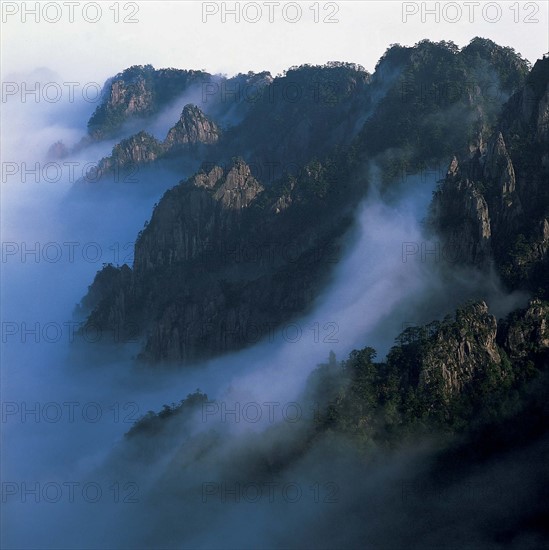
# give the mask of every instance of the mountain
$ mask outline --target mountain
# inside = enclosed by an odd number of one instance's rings
[[[128,178],[145,165],[151,165],[164,159],[187,155],[198,158],[205,153],[205,147],[217,142],[221,134],[220,128],[195,105],[188,104],[184,107],[179,120],[168,132],[164,141],[160,141],[143,130],[122,140],[113,147],[111,155],[100,160],[96,167],[78,181],[80,185],[90,183],[94,184],[107,176],[115,174],[117,179]]]
[[[536,62],[523,87],[513,95],[505,105],[492,134],[476,146],[460,148],[463,152],[452,160],[446,177],[435,193],[432,206],[431,221],[435,232],[441,236],[444,245],[459,262],[487,269],[493,264],[509,288],[525,289],[547,298],[549,275],[549,82],[549,57]]]
[[[525,309],[518,310],[498,323],[484,302],[473,302],[457,310],[455,316],[420,327],[409,327],[396,338],[396,344],[390,351],[385,362],[375,363],[375,350],[368,348],[353,351],[347,361],[342,364],[340,385],[319,421],[323,427],[348,433],[365,441],[372,439],[383,444],[389,437],[399,439],[409,430],[425,430],[442,429],[454,432],[468,431],[472,426],[502,419],[507,414],[514,413],[513,392],[525,393],[528,384],[546,374],[549,366],[549,304],[534,298]]]
[[[116,75],[105,83],[102,93],[102,100],[88,121],[88,137],[95,141],[119,136],[126,127],[144,124],[164,109],[186,98],[193,98],[195,103],[200,103],[206,111],[216,118],[223,119],[228,116],[235,118],[242,117],[251,104],[249,100],[251,90],[256,94],[273,81],[269,72],[241,74],[228,78],[218,75],[212,75],[202,70],[156,69],[150,65],[144,66],[133,66]]]
[[[329,212],[338,196],[327,191],[329,177],[328,170],[318,163],[308,167],[308,176],[298,181],[290,178],[281,185],[267,189],[253,177],[249,166],[241,159],[234,159],[231,168],[216,167],[199,173],[167,192],[156,207],[150,221],[138,237],[131,277],[127,276],[128,267],[107,266],[96,278],[83,304],[91,313],[87,321],[97,326],[137,326],[149,332],[141,357],[152,361],[190,361],[250,345],[285,321],[302,312],[311,302],[327,274],[327,266],[337,262],[337,241],[351,221],[344,211]],[[312,223],[319,214],[323,217],[323,223]],[[310,228],[303,228],[303,221],[311,220]]]
[[[466,145],[481,144],[495,123],[502,105],[510,95],[522,86],[528,72],[528,64],[510,48],[501,47],[486,39],[476,38],[461,50],[451,42],[432,42],[424,39],[413,47],[393,45],[385,53],[377,64],[374,80],[378,74],[383,80],[393,79],[394,83],[381,98],[377,107],[365,123],[361,131],[361,141],[368,156],[375,157],[387,181],[403,173],[413,173],[439,165],[442,159]]]
[[[403,172],[412,173],[437,163],[461,147],[464,139],[476,144],[491,129],[502,104],[523,83],[528,71],[527,63],[511,49],[498,46],[489,40],[477,38],[461,50],[451,42],[422,41],[413,47],[391,46],[380,60],[372,76],[357,64],[332,62],[322,66],[304,65],[291,68],[274,78],[268,73],[250,73],[228,78],[197,71],[166,69],[157,70],[150,66],[133,66],[105,83],[102,102],[88,121],[89,132],[82,144],[130,133],[131,129],[141,130],[162,111],[188,98],[226,132],[215,151],[208,153],[208,161],[227,166],[235,156],[243,156],[263,182],[269,183],[289,172],[296,174],[302,165],[315,158],[320,160],[337,148],[355,147],[361,155],[375,158],[383,167],[384,177],[391,179]]]
[[[136,242],[132,277],[111,286],[117,289],[115,296],[97,289],[94,282],[86,302],[89,313],[88,321],[105,328],[115,323],[138,325],[143,344],[140,356],[149,361],[188,362],[248,346],[283,324],[306,312],[329,279],[343,237],[351,226],[354,209],[369,187],[371,168],[379,168],[385,188],[391,188],[405,172],[418,172],[435,162],[446,162],[458,146],[483,147],[487,135],[495,129],[504,101],[526,81],[527,64],[509,48],[502,48],[489,41],[477,39],[461,50],[449,42],[433,43],[424,40],[411,49],[393,45],[379,62],[372,76],[356,65],[341,63],[291,68],[283,75],[270,80],[263,77],[244,118],[221,132],[218,124],[196,106],[187,106],[163,143],[142,132],[115,147],[111,160],[158,164],[164,154],[180,159],[187,144],[196,139],[204,143],[206,159],[200,172],[165,193]],[[136,104],[147,104],[154,112],[160,109],[142,71],[137,71],[138,87],[131,88],[134,95],[142,92]],[[423,93],[450,83],[459,86],[459,93],[442,96]],[[152,83],[163,73],[147,69]],[[108,267],[111,278],[116,279],[121,268]],[[266,166],[277,166],[280,170],[267,173]],[[111,105],[112,83],[105,103]]]
[[[168,104],[193,86],[200,86],[201,82],[209,81],[210,75],[203,71],[191,71],[172,69],[155,70],[150,64],[143,66],[133,66],[118,74],[106,83],[102,92],[103,100],[88,121],[88,134],[95,141],[117,136],[120,132],[124,123],[134,120],[145,119],[157,113]]]
[[[219,101],[215,110],[189,102],[162,142],[142,129],[115,145],[111,161],[153,166],[194,153],[204,161],[200,169],[165,192],[136,241],[133,265],[107,265],[97,273],[79,307],[79,315],[97,329],[126,329],[122,342],[138,336],[138,358],[147,364],[184,366],[250,346],[292,320],[302,318],[329,283],[356,214],[356,206],[373,187],[389,200],[401,191],[403,176],[427,172],[441,164],[449,167],[435,188],[425,226],[453,260],[435,268],[450,295],[457,275],[502,282],[511,299],[527,295],[524,306],[496,319],[484,295],[462,304],[452,315],[436,303],[438,320],[405,329],[383,358],[367,342],[339,362],[334,353],[311,373],[297,402],[314,414],[298,424],[278,422],[260,431],[244,426],[237,446],[224,420],[201,431],[194,423],[200,410],[217,405],[199,390],[155,413],[149,410],[128,432],[114,459],[132,472],[161,470],[147,495],[155,505],[145,513],[154,547],[200,536],[205,523],[194,503],[204,501],[204,479],[230,481],[231,487],[305,479],[313,488],[319,479],[329,480],[345,497],[321,511],[298,516],[290,544],[299,546],[361,548],[366,544],[383,547],[476,547],[497,548],[546,547],[546,517],[549,348],[549,309],[547,256],[549,200],[549,57],[531,67],[512,50],[478,37],[462,50],[449,42],[421,42],[412,47],[390,46],[371,76],[358,66],[343,63],[292,68],[280,76],[239,75],[241,85],[259,81],[253,100]],[[113,127],[103,120],[105,130],[149,117],[163,109],[154,99],[161,72],[150,69],[150,84],[139,69],[136,84],[125,83],[137,111],[122,110]],[[224,505],[210,508],[206,525],[223,525],[232,512]],[[268,163],[280,164],[281,170],[266,173]],[[493,491],[479,496],[472,488],[486,487]],[[208,80],[208,86],[225,84],[227,80]],[[276,95],[280,87],[297,95]],[[284,535],[278,535],[279,546],[287,546]],[[178,521],[183,509],[188,522]],[[273,507],[265,514],[272,523]]]
[[[215,143],[220,138],[220,130],[218,126],[207,117],[204,114],[197,106],[191,105],[186,105],[183,110],[180,118],[174,126],[169,130],[164,143],[165,148],[172,152],[180,148],[201,144],[208,144]]]
[[[338,362],[332,352],[328,363],[320,365],[311,374],[301,403],[310,402],[315,405],[314,430],[317,434],[329,432],[347,435],[362,445],[371,444],[382,447],[396,443],[411,434],[420,435],[442,431],[455,434],[466,433],[493,422],[501,422],[507,417],[515,415],[528,400],[528,392],[549,373],[549,303],[533,298],[527,306],[498,321],[489,312],[485,302],[470,302],[443,319],[426,325],[409,327],[396,337],[395,342],[384,361],[375,361],[377,351],[370,347],[352,351],[347,360]],[[195,400],[205,401],[196,394],[159,418],[151,413],[137,423],[129,434],[138,433],[143,425],[152,423],[159,429],[163,429],[162,418],[185,411]]]
[[[205,503],[203,477],[195,475],[206,470],[213,485],[230,479],[223,506],[209,508],[208,525],[216,524],[235,506],[242,507],[247,502],[242,487],[284,487],[286,483],[303,484],[329,479],[315,503],[315,510],[299,516],[299,527],[291,531],[292,544],[301,546],[363,548],[365,539],[389,548],[459,548],[473,544],[486,548],[544,547],[549,536],[545,520],[548,479],[546,466],[548,407],[546,396],[549,362],[549,303],[534,299],[528,306],[497,322],[483,302],[469,303],[439,323],[405,329],[384,361],[375,361],[375,350],[369,347],[353,351],[347,360],[338,362],[333,354],[310,375],[304,394],[298,399],[302,412],[313,411],[299,422],[277,422],[258,432],[248,425],[244,435],[225,430],[233,417],[222,419],[223,401],[210,400],[199,390],[155,413],[149,410],[127,433],[116,459],[135,475],[142,469],[148,472],[162,464],[162,471],[148,495],[155,509],[147,511],[148,525],[155,525],[154,536],[164,541],[165,524],[171,526],[169,537],[189,538],[200,532],[197,502]],[[192,426],[201,415],[205,423],[209,411],[222,420],[201,431]],[[193,521],[175,522],[170,512],[175,508]],[[271,502],[264,512],[269,522],[274,509],[285,517]],[[287,538],[283,532],[276,537],[283,547]],[[262,521],[261,508],[252,508]],[[333,528],[338,520],[345,528]]]

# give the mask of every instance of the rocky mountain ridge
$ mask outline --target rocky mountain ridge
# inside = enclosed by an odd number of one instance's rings
[[[312,377],[311,384],[322,390],[327,398],[324,411],[317,420],[322,428],[346,433],[364,443],[373,441],[382,444],[393,437],[401,438],[408,429],[466,431],[473,424],[501,420],[502,407],[511,407],[506,414],[513,412],[513,391],[522,391],[539,377],[546,375],[549,364],[549,303],[534,298],[526,307],[497,322],[489,312],[485,302],[472,302],[457,310],[454,316],[419,327],[410,327],[400,334],[384,362],[375,362],[375,350],[368,348],[353,351],[348,360],[321,367]]]
[[[199,173],[165,193],[136,243],[133,268],[108,266],[96,277],[83,304],[83,311],[91,311],[88,321],[96,326],[138,326],[145,339],[142,358],[152,362],[165,361],[187,362],[250,345],[307,307],[328,273],[326,267],[337,260],[337,239],[350,222],[344,211],[337,212],[337,216],[327,216],[330,200],[302,201],[299,196],[307,191],[306,181],[297,182],[288,196],[292,206],[283,211],[276,207],[285,189],[266,189],[254,178],[248,165],[241,159],[235,159],[231,168],[216,167]],[[324,211],[325,223],[312,226],[307,232],[300,228],[304,220],[319,213]],[[317,166],[308,176],[316,183],[323,173]]]
[[[168,132],[164,141],[160,141],[153,136],[143,131],[124,139],[114,146],[111,155],[100,160],[95,168],[77,183],[95,183],[108,176],[115,173],[118,179],[125,174],[136,173],[142,166],[152,164],[163,159],[183,154],[188,154],[198,158],[204,152],[203,147],[216,143],[221,135],[221,131],[217,124],[208,118],[197,106],[188,104],[184,108],[178,121]]]
[[[422,135],[432,137],[451,129],[457,112],[466,125],[437,142],[442,154],[450,154],[455,143],[473,135],[471,147],[488,151],[483,170],[499,183],[510,213],[519,205],[512,163],[504,140],[499,137],[485,145],[485,134],[497,121],[498,103],[491,105],[476,86],[470,94],[441,99],[402,96],[403,86],[433,84],[433,73],[444,82],[454,76],[458,81],[482,73],[490,59],[503,91],[523,82],[526,64],[510,50],[478,39],[462,50],[451,44],[423,42],[410,49],[393,45],[381,60],[373,77],[350,64],[333,64],[323,69],[307,66],[292,69],[272,81],[264,80],[260,100],[248,106],[247,117],[208,146],[213,158],[225,158],[231,148],[249,149],[248,159],[292,160],[293,169],[275,178],[257,176],[262,165],[233,157],[229,163],[206,162],[197,174],[165,193],[136,243],[132,276],[123,283],[99,286],[120,289],[110,296],[92,285],[89,292],[99,300],[85,300],[90,313],[89,320],[101,326],[130,321],[139,327],[143,343],[142,357],[152,361],[186,362],[247,346],[276,326],[304,313],[329,277],[334,262],[330,261],[351,221],[354,209],[369,187],[367,174],[374,158],[388,184],[424,154],[421,139],[413,149],[403,143],[394,110],[403,111],[402,119],[422,128]],[[508,225],[509,214],[502,214],[495,225],[487,210],[489,199],[470,182],[461,181],[461,163],[454,161],[449,176],[457,190],[448,194],[449,201],[435,200],[436,219],[461,239],[462,254],[491,260],[492,233]],[[303,95],[289,100],[272,99],[276,84],[297,84]],[[211,141],[218,132],[200,125],[201,117],[195,109],[193,130],[186,133]],[[156,142],[146,144],[146,154],[127,155],[155,161]],[[457,212],[455,205],[463,204],[462,226],[453,229],[451,216]],[[274,254],[250,256],[249,252],[279,247]],[[387,134],[379,125],[383,120],[393,129]],[[109,278],[118,279],[117,268],[109,269]],[[173,138],[185,127],[184,122],[171,132]],[[453,116],[442,116],[442,107],[451,109]],[[339,74],[335,89],[330,78]],[[377,144],[388,139],[384,151]],[[308,158],[307,162],[296,164],[293,160]],[[336,128],[348,128],[341,136]],[[301,127],[312,130],[304,136]],[[284,250],[294,250],[291,258]]]
[[[445,179],[435,193],[431,211],[431,221],[435,231],[442,237],[444,243],[463,264],[475,265],[485,269],[493,263],[505,282],[512,288],[524,288],[546,296],[549,273],[549,166],[548,159],[549,141],[548,137],[549,103],[549,57],[536,63],[523,89],[512,96],[504,108],[498,123],[498,128],[486,142],[474,147],[459,160],[454,156]]]

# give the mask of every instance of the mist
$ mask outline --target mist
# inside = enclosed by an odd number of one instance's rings
[[[99,334],[95,347],[106,354],[99,363],[74,361],[74,309],[103,263],[131,264],[135,238],[165,190],[191,175],[166,168],[159,171],[140,171],[137,184],[120,183],[113,192],[74,191],[74,178],[65,172],[53,183],[39,171],[39,181],[16,172],[2,180],[2,435],[4,488],[2,546],[44,548],[174,547],[185,548],[283,547],[395,547],[411,541],[410,548],[427,541],[436,546],[444,537],[443,522],[456,507],[464,479],[449,484],[447,501],[427,500],[426,505],[440,520],[437,533],[426,534],[430,528],[413,523],[423,517],[402,498],[402,481],[421,479],[438,449],[438,441],[427,441],[389,456],[373,453],[365,476],[363,460],[344,439],[317,441],[292,461],[292,451],[314,421],[314,404],[306,400],[307,383],[313,370],[333,352],[342,360],[354,349],[372,345],[382,359],[407,324],[419,324],[452,312],[464,300],[482,295],[498,318],[526,301],[527,295],[505,293],[498,280],[469,270],[453,270],[449,259],[422,253],[422,245],[433,246],[433,236],[425,234],[423,222],[436,184],[435,177],[408,176],[392,194],[383,194],[372,169],[370,191],[356,210],[355,219],[329,283],[306,316],[278,329],[250,348],[179,370],[154,371],[135,365],[139,342],[108,348],[112,334]],[[11,100],[5,124],[4,158],[21,168],[22,162],[46,164],[48,147],[58,139],[74,144],[82,135],[93,106],[86,103],[38,105]],[[208,395],[208,405],[182,419],[169,421],[161,437],[152,442],[127,441],[123,436],[141,416],[168,403],[177,403],[198,388]],[[186,102],[194,102],[196,89],[147,122],[147,130],[162,140]],[[114,142],[103,142],[78,151],[66,159],[80,167],[109,154]],[[491,464],[470,477],[475,484],[489,483],[493,471]],[[471,513],[462,518],[482,545],[482,529]],[[499,508],[492,494],[484,502],[487,517],[497,517]],[[263,491],[257,501],[240,492],[245,483]],[[512,478],[502,489],[525,498]],[[528,474],[516,459],[511,468],[517,479]],[[262,414],[252,421],[241,413],[249,406]],[[81,488],[87,484],[92,489],[83,496]],[[99,189],[109,189],[109,179]],[[94,497],[98,485],[102,496]]]

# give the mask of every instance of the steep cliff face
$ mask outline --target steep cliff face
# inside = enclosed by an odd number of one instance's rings
[[[549,373],[548,302],[533,299],[528,306],[497,322],[483,302],[470,303],[457,310],[455,316],[420,327],[410,327],[397,337],[396,343],[383,362],[375,362],[376,351],[369,347],[353,351],[345,362],[324,365],[311,377],[310,386],[318,385],[315,395],[326,408],[318,416],[318,427],[344,433],[369,450],[373,444],[385,445],[388,441],[398,445],[406,435],[413,434],[413,438],[431,429],[465,433],[473,428],[493,423],[504,432],[507,418],[512,418],[526,403],[526,409],[540,397],[545,402],[543,386]],[[525,418],[534,418],[540,412],[535,404]],[[520,429],[528,430],[529,426],[523,422]]]
[[[505,144],[502,134],[499,132],[481,148],[474,148],[469,157],[462,165],[455,156],[450,165],[444,182],[435,193],[431,209],[431,215],[435,228],[442,234],[458,260],[480,266],[487,266],[492,258],[492,251],[499,246],[508,244],[509,237],[515,233],[519,228],[523,214],[520,199],[516,190],[516,179],[513,165]]]
[[[121,292],[127,285],[131,284],[132,271],[126,264],[119,268],[110,265],[106,265],[103,270],[99,271],[96,275],[93,282],[89,287],[87,294],[78,306],[77,313],[80,316],[86,316],[100,303],[105,299],[110,299],[114,296],[119,296]]]
[[[248,207],[255,198],[263,189],[261,185],[256,179],[252,177],[251,171],[248,165],[242,161],[238,160],[228,173],[224,181],[214,183],[215,192],[213,197],[220,202],[225,209],[239,211],[244,208]]]
[[[417,387],[429,399],[440,397],[447,403],[454,399],[458,399],[472,390],[476,391],[480,384],[496,385],[510,383],[516,378],[527,376],[525,372],[526,360],[531,360],[540,368],[546,368],[549,348],[549,303],[533,298],[526,308],[514,311],[508,317],[497,322],[494,316],[488,313],[488,308],[485,302],[473,303],[457,310],[454,320],[447,319],[441,323],[436,323],[436,328],[428,337],[420,357],[420,374]]]
[[[90,119],[88,126],[90,136],[94,139],[103,139],[114,135],[119,129],[123,121],[127,120],[136,116],[145,116],[153,113],[153,88],[150,70],[136,67],[116,76],[104,90],[105,100],[97,109]]]
[[[460,166],[455,156],[449,167],[444,186],[440,187],[435,194],[431,208],[431,214],[436,224],[436,229],[441,232],[444,227],[445,246],[452,261],[473,263],[480,266],[486,266],[490,260],[490,249],[492,232],[491,223],[487,202],[474,182],[462,176]]]
[[[135,272],[140,276],[149,270],[159,269],[197,258],[234,233],[237,229],[243,210],[249,206],[263,190],[262,185],[252,177],[249,166],[239,158],[227,172],[216,166],[208,172],[202,172],[192,177],[187,184],[179,186],[167,192],[154,211],[149,225],[136,243],[134,265]]]
[[[208,74],[201,71],[191,71],[171,69],[156,70],[150,65],[130,67],[106,82],[103,91],[103,100],[92,115],[88,123],[88,133],[93,140],[99,140],[114,137],[119,134],[124,123],[132,120],[145,118],[159,112],[161,109],[193,86],[198,86],[212,78]]]
[[[130,67],[107,81],[104,86],[102,101],[88,121],[88,135],[93,141],[117,137],[126,123],[142,121],[161,112],[163,108],[186,96],[201,97],[201,107],[217,119],[232,123],[245,117],[256,98],[273,80],[269,72],[239,74],[230,78],[201,71],[174,69],[156,69],[150,65]]]
[[[511,360],[516,360],[535,359],[535,355],[541,352],[549,350],[549,304],[538,299],[533,299],[529,304],[527,308],[513,312],[501,325],[498,335],[498,340],[500,344],[507,352]]]
[[[486,143],[474,148],[461,162],[454,158],[446,177],[435,193],[431,210],[431,224],[448,246],[456,247],[461,262],[482,266],[493,262],[506,282],[512,287],[528,288],[545,296],[546,281],[549,274],[548,261],[549,178],[547,125],[549,93],[549,57],[537,62],[527,80],[525,87],[511,98],[505,107],[498,123],[498,129]],[[471,209],[472,202],[477,206]]]
[[[526,308],[514,312],[498,323],[494,317],[488,313],[488,308],[485,302],[474,303],[458,310],[454,321],[446,320],[440,324],[436,323],[436,329],[427,339],[419,360],[419,375],[417,389],[436,401],[436,397],[440,397],[447,403],[467,392],[480,383],[496,384],[499,379],[503,383],[510,382],[512,378],[524,376],[523,371],[526,359],[532,361],[540,367],[547,362],[549,347],[549,304],[538,299],[533,299]]]
[[[497,365],[501,364],[501,359],[496,342],[497,323],[495,317],[489,314],[486,303],[480,302],[469,306],[457,312],[455,322],[442,325],[438,331],[431,337],[428,348],[421,360],[418,388],[433,393],[440,391],[446,400],[462,392],[466,386],[474,380],[479,371],[492,364]]]
[[[336,242],[350,222],[342,211],[330,209],[336,202],[328,196],[314,202],[307,178],[294,184],[296,199],[286,211],[277,214],[273,208],[282,189],[267,189],[252,175],[249,165],[236,158],[230,168],[215,167],[201,172],[167,192],[156,207],[150,221],[136,242],[132,275],[121,283],[121,291],[112,292],[91,286],[85,303],[93,304],[89,322],[106,329],[115,320],[122,326],[139,326],[143,345],[141,357],[150,362],[165,361],[188,362],[248,346],[269,335],[283,322],[306,310],[337,260]],[[324,221],[315,225],[303,223],[320,215]],[[299,196],[310,196],[306,202],[300,201]]]

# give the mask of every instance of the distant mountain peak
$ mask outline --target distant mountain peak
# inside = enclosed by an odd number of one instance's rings
[[[187,145],[192,145],[200,143],[207,144],[215,143],[221,135],[221,131],[217,124],[209,119],[198,106],[192,104],[188,104],[183,108],[179,121],[169,130],[164,144],[167,149],[172,149]]]

